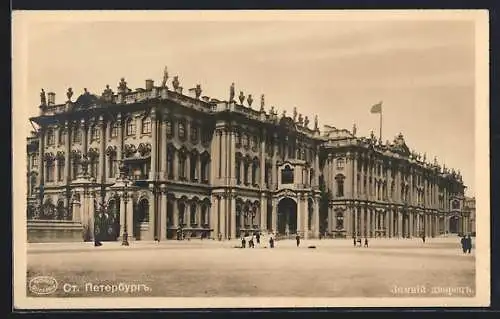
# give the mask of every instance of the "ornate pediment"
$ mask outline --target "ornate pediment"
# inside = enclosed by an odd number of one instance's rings
[[[295,192],[293,190],[289,189],[283,189],[279,191],[278,191],[276,195],[280,197],[285,197],[296,198],[297,196]]]
[[[143,156],[150,154],[151,150],[151,145],[148,143],[140,143],[137,149],[138,152]]]

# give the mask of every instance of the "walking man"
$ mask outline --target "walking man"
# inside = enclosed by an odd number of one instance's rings
[[[461,239],[461,244],[464,255],[465,254],[467,250],[467,240],[465,234]]]
[[[296,236],[296,244],[298,248],[300,244],[300,236],[298,233]]]
[[[466,243],[467,241],[467,253],[469,254],[471,253],[472,245],[472,240],[470,235],[468,235],[467,238]]]
[[[365,238],[364,247],[368,247],[368,238]]]

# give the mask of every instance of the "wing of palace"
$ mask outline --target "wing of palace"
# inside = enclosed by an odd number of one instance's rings
[[[115,93],[107,85],[101,95],[94,95],[86,90],[74,100],[72,89],[68,89],[66,103],[56,104],[54,93],[42,91],[39,115],[30,119],[37,127],[27,139],[28,241],[71,240],[90,240],[99,233],[106,240],[117,240],[126,230],[131,239],[144,240],[179,238],[179,230],[187,238],[229,239],[258,232],[272,232],[279,236],[290,236],[297,233],[306,238],[322,236],[339,237],[408,237],[470,232],[470,217],[464,208],[464,185],[460,173],[440,165],[409,149],[401,133],[392,142],[356,136],[356,128],[349,130],[326,126],[320,132],[317,115],[313,121],[294,110],[293,114],[279,113],[272,107],[267,111],[263,95],[255,98],[242,92],[235,93],[234,84],[230,87],[228,99],[219,100],[202,95],[201,85],[196,85],[185,93],[176,75],[167,86],[168,73],[159,87],[151,80],[146,80],[145,88],[131,90],[122,78]],[[127,187],[115,186],[124,181],[128,182]],[[125,174],[120,177],[120,166]]]

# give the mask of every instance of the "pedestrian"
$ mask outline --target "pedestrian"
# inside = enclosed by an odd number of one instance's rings
[[[218,236],[218,240],[221,241],[222,239],[222,235],[219,231]]]
[[[270,248],[274,248],[274,240],[273,235],[271,235],[269,240]]]
[[[260,244],[260,233],[257,233],[256,236],[256,240],[257,244]]]
[[[425,235],[422,235],[422,240],[424,244],[425,242],[425,238],[426,240]]]
[[[464,255],[465,254],[467,250],[467,242],[466,242],[467,240],[465,234],[461,239],[461,244]]]
[[[356,238],[354,235],[353,240],[353,244],[355,248],[356,246]]]
[[[365,238],[364,247],[368,247],[368,238]]]
[[[249,237],[248,240],[249,245],[248,248],[254,248],[254,246],[253,235]]]
[[[296,236],[296,244],[298,248],[300,244],[300,236],[298,233]]]
[[[359,243],[359,247],[361,247],[361,238],[360,236],[357,240],[357,243]]]
[[[467,251],[469,255],[471,253],[472,245],[472,239],[470,235],[468,235],[467,238],[466,243],[467,241]]]
[[[245,248],[246,246],[246,242],[245,237],[242,237],[241,244],[242,244],[242,248]]]

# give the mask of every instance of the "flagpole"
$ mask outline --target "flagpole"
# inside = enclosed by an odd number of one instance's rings
[[[380,116],[380,120],[379,133],[379,141],[382,141],[382,110],[381,108]]]

